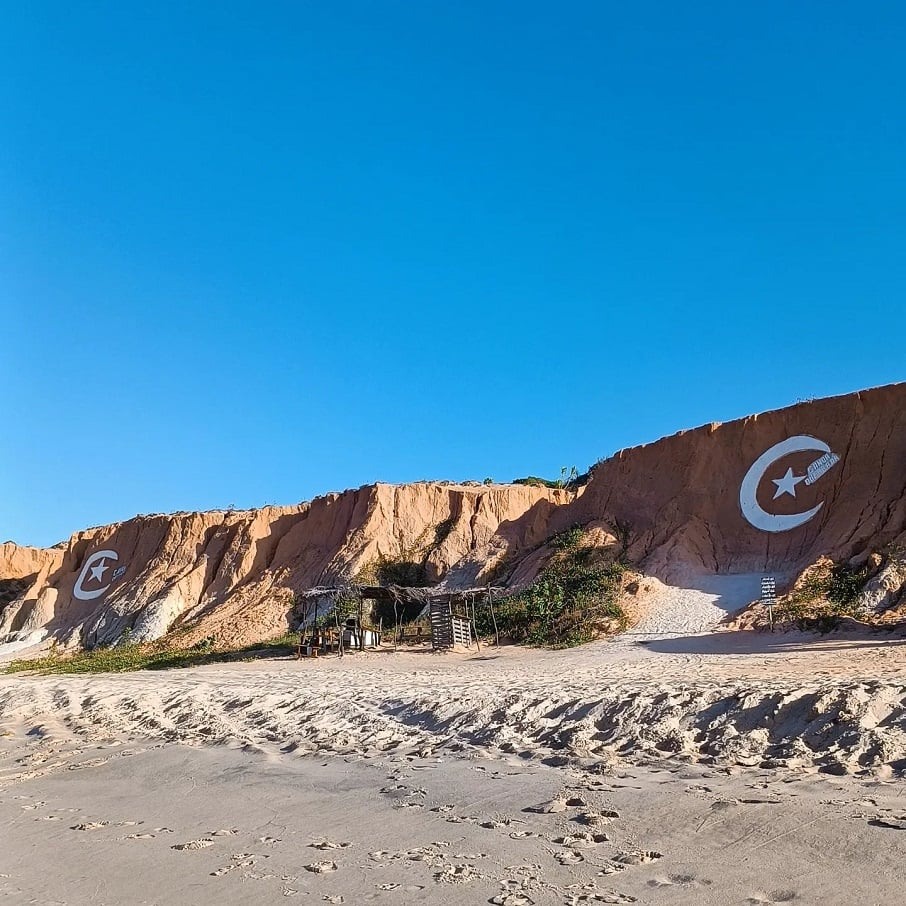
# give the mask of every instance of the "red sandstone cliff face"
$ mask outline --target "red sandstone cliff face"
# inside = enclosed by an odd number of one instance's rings
[[[906,383],[798,405],[721,425],[709,425],[628,450],[598,464],[582,494],[512,485],[490,487],[436,483],[368,486],[297,505],[242,512],[216,512],[147,516],[74,534],[66,546],[45,551],[0,545],[0,580],[27,580],[28,589],[10,602],[0,599],[0,642],[53,638],[68,646],[108,644],[124,636],[147,641],[175,631],[184,645],[211,634],[221,642],[249,643],[284,631],[294,592],[351,578],[382,558],[419,561],[430,581],[462,587],[485,581],[504,560],[513,586],[530,580],[545,561],[549,537],[575,524],[586,526],[601,545],[624,551],[645,571],[679,585],[701,574],[765,571],[793,576],[822,556],[840,560],[866,556],[892,543],[906,545]],[[887,605],[902,597],[902,583],[886,572],[874,596]]]
[[[824,555],[838,561],[875,550],[898,539],[906,529],[906,383],[815,401],[724,424],[711,425],[683,432],[646,446],[625,450],[595,468],[584,495],[558,517],[564,523],[623,525],[630,529],[630,556],[642,562],[647,570],[669,581],[681,581],[691,572],[797,571]]]
[[[433,482],[402,486],[376,485],[326,496],[301,505],[240,512],[207,512],[143,517],[74,534],[65,549],[39,553],[12,545],[0,562],[0,574],[31,575],[32,564],[42,564],[27,592],[0,612],[0,641],[52,638],[67,646],[94,646],[117,641],[127,630],[132,640],[152,640],[178,628],[185,643],[213,634],[222,642],[254,641],[285,631],[294,591],[349,579],[380,558],[424,561],[428,580],[467,586],[504,555],[529,551],[545,541],[551,513],[572,496],[568,492],[517,486],[458,486]]]

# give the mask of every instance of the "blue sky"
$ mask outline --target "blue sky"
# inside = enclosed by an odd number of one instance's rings
[[[551,475],[689,426],[902,379],[906,284],[906,9],[899,3],[375,3],[36,3],[6,5],[0,39],[0,313],[2,317],[4,442],[0,448],[0,539],[49,545],[84,527],[153,512],[292,502],[367,482]]]

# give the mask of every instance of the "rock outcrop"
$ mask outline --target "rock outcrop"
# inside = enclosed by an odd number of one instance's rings
[[[77,533],[66,544],[47,550],[0,545],[0,582],[8,583],[0,604],[0,642],[23,644],[49,638],[68,646],[96,646],[127,637],[146,641],[171,633],[184,645],[213,634],[222,643],[252,642],[286,630],[294,593],[317,585],[348,581],[386,563],[415,565],[427,582],[463,588],[504,577],[514,587],[531,580],[548,556],[547,542],[557,533],[579,524],[599,543],[670,584],[683,585],[702,575],[771,572],[791,579],[821,556],[844,562],[882,552],[880,563],[902,564],[906,538],[906,383],[793,406],[724,424],[712,424],[621,452],[595,466],[584,489],[560,490],[519,485],[379,484],[325,496],[300,505],[255,510],[146,516]],[[904,572],[898,564],[884,570],[866,593],[875,612],[901,599]]]

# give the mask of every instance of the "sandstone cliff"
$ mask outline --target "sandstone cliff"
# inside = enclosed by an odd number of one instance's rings
[[[597,542],[666,582],[682,586],[708,575],[771,572],[791,579],[822,556],[838,561],[876,556],[880,576],[869,590],[874,610],[892,607],[903,598],[903,557],[888,554],[906,547],[906,383],[794,406],[724,424],[712,424],[621,452],[595,467],[585,488],[568,491],[515,485],[379,484],[325,496],[300,505],[245,511],[146,516],[77,533],[66,544],[45,551],[5,544],[0,549],[0,641],[24,644],[49,638],[69,646],[109,644],[124,636],[145,641],[173,632],[184,645],[213,634],[222,643],[252,642],[285,631],[294,593],[313,586],[349,580],[389,561],[417,566],[426,582],[461,588],[505,576],[512,587],[531,580],[548,555],[547,541],[556,533],[581,524]]]
[[[822,555],[838,561],[869,553],[901,540],[906,528],[906,383],[813,401],[723,424],[712,424],[677,434],[645,446],[624,450],[594,468],[585,494],[557,518],[559,523],[595,524],[627,532],[629,557],[644,563],[646,570],[668,581],[682,583],[689,574],[763,572],[795,573]]]
[[[380,562],[416,562],[428,582],[459,586],[477,582],[504,556],[518,557],[545,542],[551,513],[574,495],[570,492],[520,486],[469,486],[435,483],[400,486],[380,484],[318,498],[302,505],[237,512],[213,512],[147,516],[74,534],[65,547],[42,553],[6,544],[0,564],[0,576],[31,576],[29,588],[0,613],[0,641],[38,641],[49,636],[65,645],[91,647],[116,641],[128,630],[132,640],[152,640],[178,628],[185,645],[210,634],[226,644],[253,641],[285,631],[294,592],[318,585],[346,581]]]

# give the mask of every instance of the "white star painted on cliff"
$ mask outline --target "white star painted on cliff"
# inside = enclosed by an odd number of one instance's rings
[[[103,573],[109,568],[106,564],[106,559],[102,558],[97,566],[92,566],[90,570],[92,579],[96,579],[100,584],[103,580]]]
[[[772,481],[777,487],[773,500],[783,495],[788,494],[796,498],[796,485],[800,482],[804,480],[806,476],[798,476],[794,475],[792,468],[788,468],[786,474],[780,479],[772,479]]]

